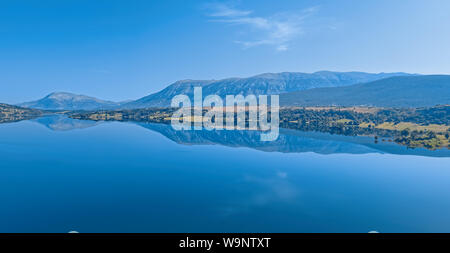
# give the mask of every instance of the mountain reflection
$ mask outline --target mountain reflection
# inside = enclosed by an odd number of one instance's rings
[[[80,120],[72,119],[64,115],[50,115],[48,116],[47,116],[31,120],[32,121],[36,122],[43,125],[48,128],[54,131],[68,131],[78,129],[83,129],[95,126],[102,123],[103,122],[97,121]]]
[[[170,125],[162,124],[134,122],[135,124],[152,131],[157,132],[169,139],[179,144],[186,145],[221,145],[231,147],[245,147],[267,152],[297,153],[310,152],[321,154],[356,154],[379,153],[406,155],[433,156],[434,157],[450,157],[450,149],[430,150],[420,148],[412,149],[390,142],[382,142],[374,143],[373,137],[359,136],[346,136],[315,132],[304,132],[296,130],[284,129],[280,129],[280,133],[279,137],[276,141],[268,142],[264,142],[260,141],[260,133],[256,131],[228,130],[202,130],[198,131],[190,130],[176,131]],[[71,119],[64,115],[51,115],[32,120],[43,125],[52,130],[57,131],[67,131],[92,127],[102,123],[101,121],[91,121]]]
[[[232,147],[246,147],[268,152],[296,153],[311,152],[322,154],[334,154],[339,153],[356,154],[379,153],[384,153],[404,155],[413,155],[443,157],[450,157],[450,150],[444,149],[434,151],[421,148],[412,149],[390,142],[382,142],[374,143],[373,137],[359,136],[351,136],[333,135],[325,133],[311,132],[305,132],[287,129],[280,129],[280,133],[279,137],[276,141],[266,142],[260,141],[260,133],[256,131],[241,131],[235,130],[231,131],[225,130],[214,130],[210,131],[206,130],[194,131],[195,130],[176,131],[170,125],[149,123],[135,123],[147,129],[158,132],[177,143],[187,145],[220,145]]]

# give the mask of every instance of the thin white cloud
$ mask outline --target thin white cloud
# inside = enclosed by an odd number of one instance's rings
[[[210,11],[207,15],[212,18],[211,21],[235,25],[244,30],[247,35],[255,38],[251,39],[234,41],[245,48],[249,48],[264,45],[272,46],[276,51],[285,51],[289,49],[289,43],[304,32],[303,27],[304,20],[308,17],[312,15],[317,11],[318,7],[309,8],[295,13],[289,12],[279,13],[265,17],[252,15],[254,11],[248,10],[242,10],[222,4],[211,4],[207,6]]]
[[[208,4],[207,3],[206,8],[211,9],[214,11],[208,14],[208,15],[212,17],[234,17],[245,16],[249,15],[253,12],[251,11],[240,10],[234,9],[224,4],[220,4],[219,3],[215,4]]]

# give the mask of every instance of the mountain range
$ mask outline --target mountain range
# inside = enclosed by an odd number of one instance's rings
[[[424,107],[450,104],[450,76],[446,75],[428,75],[426,76],[402,76],[392,77],[371,82],[343,87],[321,88],[282,94],[280,96],[280,106],[363,106],[386,107]]]
[[[194,87],[202,86],[203,97],[213,94],[218,95],[223,98],[227,95],[236,95],[241,94],[245,96],[250,94],[257,95],[270,95],[311,89],[325,87],[339,87],[368,82],[394,76],[408,76],[412,74],[400,73],[380,73],[376,74],[359,72],[338,72],[322,71],[310,74],[306,73],[282,72],[284,73],[268,73],[246,78],[231,78],[220,80],[186,80],[178,81],[159,92],[150,95],[124,105],[125,108],[165,107],[170,105],[171,100],[175,95],[182,94],[188,95],[192,100]]]
[[[360,72],[338,72],[322,71],[309,74],[289,72],[277,73],[268,73],[246,78],[231,78],[219,80],[180,80],[160,91],[133,101],[123,102],[115,102],[103,100],[92,97],[64,92],[55,92],[39,100],[20,104],[19,106],[39,109],[54,110],[71,110],[130,109],[150,107],[169,107],[171,100],[175,95],[184,94],[192,98],[194,87],[199,86],[203,87],[203,97],[212,94],[221,96],[242,94],[247,95],[251,94],[258,95],[263,94],[267,95],[280,94],[280,105],[285,106],[327,106],[331,105],[350,106],[359,105],[363,106],[400,107],[409,107],[432,106],[438,104],[450,104],[450,76],[438,75],[430,76],[402,73],[380,73],[376,74]]]

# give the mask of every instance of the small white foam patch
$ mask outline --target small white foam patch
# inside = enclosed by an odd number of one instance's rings
[[[80,232],[76,231],[72,230],[74,231],[70,231],[67,233],[78,233]]]
[[[375,231],[370,231],[367,233],[378,233],[380,232],[373,230]]]

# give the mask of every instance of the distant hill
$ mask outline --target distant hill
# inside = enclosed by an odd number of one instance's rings
[[[22,120],[29,119],[41,116],[43,113],[41,110],[24,108],[12,105],[0,103],[0,123],[13,122]]]
[[[40,110],[27,108],[8,104],[0,103],[0,113],[9,114],[29,114],[38,115],[42,114],[42,111]]]
[[[108,109],[112,109],[117,107],[122,104],[110,101],[102,100],[92,97],[65,92],[54,92],[39,100],[23,103],[18,105],[23,107],[48,110],[87,110]]]
[[[180,94],[184,94],[192,97],[193,93],[194,87],[199,86],[203,87],[203,96],[214,94],[224,97],[227,95],[235,95],[240,94],[245,95],[252,94],[257,95],[264,94],[271,95],[322,87],[338,87],[373,81],[394,76],[408,76],[412,74],[400,73],[381,73],[375,74],[359,72],[338,72],[323,71],[310,74],[288,72],[280,73],[268,73],[246,78],[231,78],[220,80],[186,80],[178,81],[159,92],[125,104],[121,107],[128,108],[161,107],[170,106],[171,99],[175,96]]]
[[[450,104],[450,76],[446,75],[430,75],[426,76],[402,76],[392,77],[367,83],[353,85],[344,87],[324,88],[318,88],[309,90],[286,93],[280,95],[280,102],[281,106],[328,106],[332,105],[339,106],[367,106],[390,107],[421,107]]]

